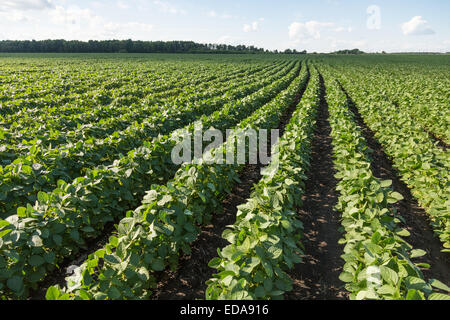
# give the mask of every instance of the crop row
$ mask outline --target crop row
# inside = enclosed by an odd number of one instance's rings
[[[106,223],[123,215],[126,210],[136,207],[137,201],[152,184],[164,182],[171,177],[178,167],[171,162],[171,152],[176,143],[168,136],[161,136],[150,142],[145,142],[143,147],[133,150],[110,166],[103,166],[88,171],[85,177],[75,179],[70,185],[60,180],[57,188],[51,193],[40,192],[35,206],[28,205],[27,208],[18,208],[18,214],[1,221],[0,256],[0,280],[10,289],[4,288],[6,292],[11,291],[19,296],[26,296],[28,289],[33,287],[65,257],[69,256],[85,246],[85,240],[93,238],[100,233]],[[207,124],[215,124],[216,128],[224,130],[249,115],[269,101],[290,84],[293,79],[297,77],[300,67],[299,63],[288,75],[237,104],[230,104],[220,112],[215,113],[204,119]]]
[[[373,86],[370,79],[362,76],[355,81],[356,74],[349,70],[349,74],[340,74],[339,76],[344,86],[356,103],[362,116],[369,127],[374,133],[386,153],[392,160],[401,178],[411,190],[412,195],[418,200],[420,205],[425,208],[430,217],[433,228],[442,241],[445,252],[450,250],[450,161],[449,154],[432,143],[428,135],[422,128],[417,126],[415,122],[404,109],[395,107],[391,102],[378,94],[378,88]]]
[[[143,122],[134,124],[121,132],[117,132],[104,139],[94,139],[82,140],[64,147],[60,146],[49,150],[43,147],[33,146],[28,154],[17,159],[11,164],[0,169],[0,182],[0,207],[3,207],[4,217],[14,213],[17,207],[28,202],[33,203],[36,199],[39,191],[49,192],[57,186],[58,180],[71,181],[76,178],[84,175],[84,168],[92,168],[100,164],[107,165],[112,164],[117,158],[121,158],[134,148],[138,148],[158,135],[165,135],[202,117],[206,120],[211,113],[211,119],[216,119],[227,110],[238,110],[238,105],[254,103],[266,98],[267,84],[278,83],[279,78],[290,72],[290,77],[293,77],[292,65],[273,75],[256,82],[242,86],[215,100],[200,101],[178,108],[171,108],[151,116]],[[277,88],[271,84],[268,88]],[[233,119],[228,115],[224,119]],[[210,125],[215,125],[213,121]]]
[[[371,82],[377,87],[379,92],[381,92],[400,108],[404,114],[408,114],[413,119],[416,124],[429,131],[448,144],[450,141],[450,116],[447,111],[450,94],[449,86],[450,84],[446,71],[439,65],[435,66],[426,64],[391,64],[386,63],[375,66],[377,67],[367,65],[357,66],[345,64],[343,65],[338,65],[339,72],[351,69],[362,75],[366,74],[370,74]]]
[[[179,96],[161,99],[153,94],[148,96],[117,93],[117,97],[112,96],[113,102],[106,106],[102,105],[85,111],[81,116],[66,118],[59,114],[54,117],[44,113],[38,117],[31,115],[17,120],[14,125],[4,130],[2,135],[3,155],[10,155],[6,158],[12,160],[21,154],[28,152],[31,147],[37,144],[43,147],[56,147],[62,144],[92,137],[97,139],[106,137],[116,131],[124,130],[135,122],[140,122],[152,114],[164,111],[164,109],[177,108],[182,105],[200,100],[210,99],[234,89],[240,85],[248,83],[259,75],[259,69],[248,69],[244,72],[231,74],[224,77],[218,77],[214,81],[202,83],[197,89],[201,92],[190,93],[190,86]],[[242,77],[251,77],[242,82],[236,81]],[[33,137],[27,141],[24,137]],[[33,125],[40,122],[39,126]]]
[[[337,188],[340,194],[336,208],[342,215],[342,225],[344,230],[344,238],[339,241],[345,245],[343,257],[345,263],[340,279],[346,283],[346,289],[351,293],[349,298],[358,300],[369,299],[409,300],[426,299],[440,299],[446,296],[439,293],[433,293],[433,286],[450,291],[445,285],[434,279],[427,283],[419,267],[430,267],[426,265],[413,263],[412,259],[426,255],[425,251],[412,248],[403,238],[409,236],[409,232],[399,226],[401,219],[397,214],[393,204],[403,199],[402,195],[392,190],[390,180],[383,181],[373,176],[368,148],[360,127],[355,122],[354,115],[349,109],[346,96],[330,73],[324,73],[326,78],[327,98],[329,108],[332,143],[334,151],[334,164],[337,171],[336,177],[339,181]]]
[[[300,241],[303,233],[303,224],[298,219],[296,210],[302,205],[301,201],[305,186],[306,173],[309,168],[311,153],[311,145],[317,112],[320,101],[319,78],[316,69],[311,67],[311,80],[284,133],[276,148],[277,160],[272,162],[266,169],[262,179],[256,186],[249,200],[243,205],[239,206],[236,221],[230,228],[224,231],[223,237],[231,244],[218,251],[219,256],[208,263],[210,267],[217,269],[217,273],[207,282],[206,298],[214,300],[221,299],[233,300],[252,299],[281,299],[285,292],[292,290],[292,282],[286,271],[293,268],[294,264],[302,262],[303,246]]]
[[[57,287],[51,287],[47,293],[47,299],[142,299],[150,296],[155,283],[155,272],[169,268],[176,271],[180,254],[190,254],[192,242],[197,239],[201,227],[210,221],[213,214],[221,210],[222,201],[239,179],[240,165],[208,164],[202,162],[182,165],[174,179],[164,186],[155,186],[145,195],[142,205],[120,222],[117,229],[117,236],[112,236],[106,246],[92,254],[82,266],[76,270],[74,276],[67,278],[66,294]],[[294,101],[300,89],[305,86],[308,78],[308,71],[304,67],[301,75],[294,80],[286,90],[282,92],[272,101],[257,111],[253,117],[260,119],[259,124],[242,127],[246,121],[239,125],[241,132],[249,128],[276,128],[282,116]],[[210,151],[210,155],[225,154],[231,150],[236,157],[236,151],[233,147],[241,135],[237,133],[220,147]]]

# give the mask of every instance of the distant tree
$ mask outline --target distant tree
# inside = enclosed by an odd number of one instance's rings
[[[338,54],[355,55],[364,54],[364,52],[359,50],[360,49],[354,49],[350,50],[346,49],[347,50],[342,50],[334,52],[332,53],[334,54]]]
[[[166,42],[160,41],[134,41],[130,39],[126,40],[113,40],[97,41],[91,40],[86,42],[74,40],[73,41],[61,40],[46,40],[38,41],[32,40],[18,41],[8,40],[0,41],[0,52],[47,53],[113,53],[118,52],[141,53],[255,53],[264,52],[264,48],[259,48],[252,46],[247,47],[243,45],[234,46],[222,44],[200,44],[190,41],[170,41]]]

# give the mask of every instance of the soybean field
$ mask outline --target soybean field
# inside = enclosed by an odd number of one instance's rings
[[[450,300],[450,55],[361,55],[357,56],[298,54],[1,54],[0,67],[0,300],[219,300]],[[256,132],[278,129],[279,139],[273,140],[269,165],[258,161],[223,163],[209,161],[211,156],[251,159],[249,147],[240,155],[238,139],[226,132]],[[201,154],[181,163],[172,160],[182,134],[194,137],[200,135]],[[226,138],[211,149],[206,135],[213,129]],[[265,142],[261,135],[255,139],[260,147]]]

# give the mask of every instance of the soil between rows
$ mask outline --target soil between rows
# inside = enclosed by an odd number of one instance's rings
[[[208,263],[217,256],[217,248],[221,249],[229,244],[225,239],[221,236],[227,225],[233,225],[236,219],[237,207],[247,201],[255,184],[261,180],[261,169],[264,167],[260,164],[255,165],[245,165],[240,176],[241,183],[235,186],[231,193],[223,202],[224,212],[214,215],[211,224],[203,228],[202,232],[197,240],[192,246],[192,255],[181,257],[178,272],[168,272],[160,281],[152,296],[152,300],[187,300],[204,299],[207,286],[205,282],[211,278],[216,269],[209,268]],[[280,136],[283,135],[286,126],[289,122],[307,86],[299,91],[299,92],[293,104],[289,107],[287,111],[281,118],[279,127],[280,131]],[[307,81],[309,84],[309,75]]]
[[[372,159],[371,164],[372,171],[375,176],[383,180],[393,180],[393,189],[401,194],[405,199],[394,205],[398,214],[405,219],[404,227],[412,234],[404,239],[416,249],[421,249],[426,251],[428,255],[413,261],[417,263],[426,263],[431,265],[431,269],[422,269],[424,276],[428,279],[437,279],[450,286],[450,254],[441,252],[442,248],[442,244],[431,228],[429,216],[424,209],[420,207],[416,199],[412,196],[410,191],[406,184],[401,180],[392,162],[386,154],[383,148],[376,139],[373,132],[368,128],[363,119],[354,102],[341,84],[342,89],[346,95],[351,111],[354,113],[356,122],[362,129],[363,135],[367,142],[369,148],[373,151],[371,155]]]
[[[443,140],[427,129],[424,129],[427,133],[429,136],[437,146],[445,151],[447,151],[449,148],[449,144],[448,144]]]
[[[323,79],[320,75],[321,93],[320,104],[314,138],[312,144],[312,158],[305,189],[302,208],[298,209],[299,219],[304,224],[304,237],[302,241],[305,248],[305,255],[302,263],[296,265],[294,269],[289,274],[293,282],[293,290],[285,295],[286,300],[342,300],[347,299],[348,294],[344,288],[344,285],[339,279],[343,263],[340,257],[342,253],[342,246],[337,243],[342,236],[339,231],[340,225],[339,214],[333,210],[338,198],[336,189],[337,182],[334,176],[335,172],[333,168],[332,154],[333,150],[331,142],[328,106],[325,97],[326,93]]]

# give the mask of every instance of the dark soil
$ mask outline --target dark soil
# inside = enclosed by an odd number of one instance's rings
[[[181,257],[179,269],[175,272],[169,272],[165,274],[158,284],[157,288],[153,292],[152,299],[157,300],[186,300],[205,299],[205,294],[206,286],[205,282],[210,279],[216,270],[209,267],[208,263],[217,256],[217,248],[222,248],[230,244],[220,236],[228,225],[234,224],[237,212],[237,207],[247,201],[255,184],[261,179],[261,170],[263,166],[260,164],[255,165],[245,165],[240,176],[241,183],[235,187],[230,195],[223,201],[224,213],[214,215],[210,225],[204,227],[198,239],[192,246],[192,255]],[[282,135],[306,88],[302,88],[296,97],[295,101],[281,118],[279,127],[281,136]]]
[[[427,129],[425,129],[425,130],[429,136],[436,145],[441,148],[445,151],[447,151],[449,147],[449,146],[445,141],[438,137],[433,133]]]
[[[294,284],[293,290],[284,296],[289,300],[341,300],[346,299],[348,294],[344,288],[344,283],[339,280],[339,276],[342,271],[343,261],[340,257],[343,253],[342,246],[337,243],[342,236],[339,230],[340,226],[340,215],[332,209],[337,202],[338,195],[335,189],[337,184],[334,174],[332,155],[333,150],[331,143],[328,107],[325,97],[324,79],[320,76],[321,88],[321,99],[314,139],[312,145],[312,160],[303,198],[303,207],[298,210],[299,220],[303,222],[305,233],[302,242],[305,247],[305,255],[302,263],[298,264],[290,274]]]
[[[217,248],[222,248],[230,244],[224,239],[221,236],[227,225],[232,225],[235,221],[238,206],[244,203],[249,198],[253,185],[257,183],[261,178],[260,171],[261,168],[257,165],[247,165],[242,172],[240,179],[242,183],[236,185],[231,194],[227,197],[223,203],[224,212],[215,214],[210,225],[203,228],[199,237],[192,246],[192,254],[189,256],[183,256],[180,260],[180,265],[177,272],[167,272],[160,281],[157,287],[153,292],[152,299],[157,300],[192,300],[205,298],[206,282],[212,275],[212,269],[208,265],[209,261],[217,256]]]
[[[427,270],[422,270],[426,278],[431,279],[437,279],[450,286],[450,254],[441,252],[442,248],[442,244],[437,236],[435,236],[430,224],[429,216],[424,209],[420,207],[407,186],[401,179],[393,166],[393,162],[388,157],[381,146],[376,139],[373,132],[367,127],[362,117],[348,93],[343,89],[344,92],[347,96],[351,111],[355,114],[355,119],[362,130],[369,147],[373,151],[371,155],[373,159],[371,164],[374,176],[384,180],[393,180],[393,189],[403,195],[404,199],[396,204],[397,214],[402,217],[405,221],[404,227],[411,233],[411,237],[405,238],[415,249],[421,249],[426,251],[427,255],[419,259],[414,259],[414,262],[426,263],[431,265],[431,268]]]

